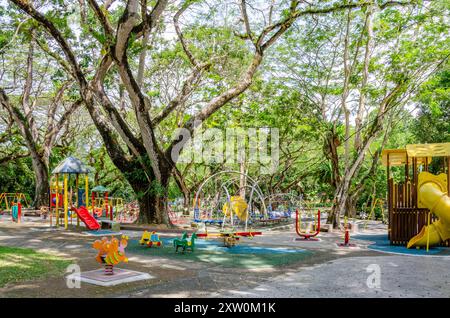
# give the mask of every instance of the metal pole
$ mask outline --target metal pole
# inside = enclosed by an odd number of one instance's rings
[[[68,175],[66,174],[64,174],[64,224],[66,230],[68,227]]]
[[[55,206],[56,216],[56,226],[59,226],[60,221],[59,208],[59,175],[57,172],[56,177],[56,189],[55,200],[56,208]]]

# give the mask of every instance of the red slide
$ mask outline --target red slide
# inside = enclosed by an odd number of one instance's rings
[[[72,210],[76,212],[80,219],[85,223],[86,227],[90,230],[97,230],[100,228],[100,224],[97,221],[89,212],[85,207],[81,207],[77,209],[78,208],[73,207]]]

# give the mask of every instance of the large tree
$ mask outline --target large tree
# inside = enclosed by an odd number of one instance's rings
[[[400,108],[408,106],[412,95],[416,93],[420,84],[438,70],[449,55],[448,36],[449,26],[447,20],[441,15],[448,7],[448,2],[444,1],[422,2],[413,3],[399,2],[401,5],[384,10],[378,2],[367,2],[368,6],[359,11],[345,10],[326,17],[310,17],[303,28],[289,30],[286,45],[280,47],[273,69],[273,74],[298,90],[305,100],[314,106],[313,111],[322,127],[324,144],[323,153],[328,160],[331,168],[329,181],[334,190],[334,203],[328,222],[339,225],[339,217],[354,210],[354,199],[362,190],[368,179],[376,173],[381,151],[387,139],[390,128]],[[370,162],[365,168],[365,161]]]
[[[102,3],[92,0],[79,0],[80,14],[79,25],[70,28],[67,18],[72,17],[73,4],[59,2],[42,4],[39,9],[28,0],[9,0],[29,16],[48,34],[40,37],[40,47],[56,59],[77,83],[80,96],[100,134],[113,163],[125,176],[137,195],[140,207],[140,221],[146,223],[168,223],[165,207],[167,189],[175,164],[171,151],[188,141],[180,137],[170,141],[167,136],[158,133],[163,122],[167,119],[192,96],[196,94],[199,81],[204,77],[217,72],[216,66],[227,60],[229,51],[212,49],[200,41],[203,37],[196,37],[195,41],[185,36],[180,23],[182,16],[190,10],[191,30],[217,30],[221,32],[207,32],[204,38],[218,34],[229,34],[228,44],[240,45],[245,52],[241,63],[237,65],[238,76],[227,80],[214,80],[206,100],[186,112],[179,126],[192,132],[196,124],[205,120],[230,101],[244,92],[250,85],[268,49],[301,17],[314,16],[369,7],[373,5],[373,1],[332,1],[311,3],[304,1],[283,1],[279,4],[248,3],[244,0],[231,7],[226,3],[211,3],[204,5],[206,1],[176,1],[171,7],[168,0],[148,1],[129,0],[124,2],[106,1]],[[149,51],[159,49],[150,44],[164,25],[167,18],[171,18],[176,35],[175,42],[183,51],[190,70],[184,72],[179,89],[166,104],[153,105],[142,82]],[[119,81],[128,96],[133,112],[133,118],[126,117],[113,102],[107,85],[108,81]],[[380,9],[409,2],[397,1],[377,2]],[[142,47],[137,66],[130,57],[138,51]],[[82,29],[80,39],[74,34],[73,29]],[[97,41],[88,48],[83,45],[93,39]],[[195,17],[194,9],[198,10],[201,19]],[[238,22],[228,23],[231,15]],[[219,19],[225,9],[227,13],[225,18]],[[171,8],[177,8],[174,13]]]
[[[35,54],[35,43],[32,35],[28,40],[27,54],[12,54],[20,50],[5,51],[11,55],[5,60],[8,66],[2,79],[3,84],[8,84],[10,93],[8,95],[5,88],[0,87],[0,104],[6,111],[17,127],[28,151],[26,153],[30,156],[35,177],[35,189],[33,205],[35,209],[48,204],[49,180],[49,161],[52,150],[58,139],[65,136],[64,132],[68,133],[69,121],[70,116],[81,106],[81,100],[74,101],[67,97],[66,91],[70,91],[73,79],[62,81],[57,79],[54,62]],[[27,47],[19,44],[15,46],[21,48]],[[39,58],[38,64],[34,58]]]

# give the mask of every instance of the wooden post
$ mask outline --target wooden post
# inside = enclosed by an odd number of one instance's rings
[[[407,184],[409,180],[409,157],[407,153],[404,155],[406,155],[405,172],[405,184]]]
[[[390,155],[391,154],[387,153],[387,180],[389,184],[390,174]]]

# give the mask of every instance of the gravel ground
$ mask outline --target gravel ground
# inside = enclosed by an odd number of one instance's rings
[[[263,268],[229,268],[218,263],[213,264],[184,259],[159,256],[151,253],[128,254],[130,262],[119,267],[150,273],[154,279],[106,288],[83,283],[82,289],[67,289],[64,276],[41,280],[20,283],[0,289],[0,297],[199,297],[389,297],[450,297],[450,257],[429,257],[387,254],[367,249],[369,241],[350,239],[357,244],[357,248],[339,248],[336,243],[343,241],[343,233],[320,233],[320,242],[295,241],[296,234],[293,226],[278,229],[264,230],[264,235],[249,239],[243,239],[241,243],[255,246],[297,248],[305,249],[311,252],[308,256],[297,262],[286,265]],[[28,247],[72,258],[80,265],[83,271],[98,268],[91,245],[96,238],[72,231],[52,230],[45,223],[31,218],[19,226],[0,217],[0,245]],[[365,234],[386,233],[386,226],[378,222],[369,222]],[[140,232],[125,231],[131,237],[136,238],[140,237]],[[379,280],[373,278],[378,268],[380,273]]]
[[[232,290],[221,296],[234,298],[241,297],[333,297],[357,298],[362,297],[446,297],[450,297],[450,257],[430,257],[396,256],[356,257],[343,258],[331,261],[309,268],[305,268],[278,276],[265,283],[250,289],[242,289]],[[380,274],[378,283],[374,276],[378,269]]]

